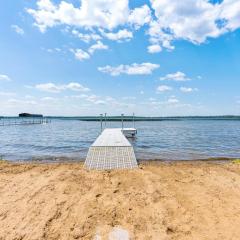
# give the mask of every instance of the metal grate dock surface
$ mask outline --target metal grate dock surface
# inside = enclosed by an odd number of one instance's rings
[[[85,163],[85,167],[89,169],[97,169],[101,170],[108,169],[130,169],[135,168],[137,167],[137,163],[134,152],[133,147],[90,147]]]
[[[120,129],[105,129],[89,149],[86,160],[84,166],[89,169],[96,169],[100,170],[113,169],[131,169],[137,167],[137,163],[135,155],[133,148]]]

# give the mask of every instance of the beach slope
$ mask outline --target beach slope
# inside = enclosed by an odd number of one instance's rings
[[[0,240],[45,239],[122,239],[166,240],[171,239],[182,240],[195,239],[202,240],[211,239],[238,240],[240,235],[240,165],[231,163],[203,162],[174,162],[170,163],[158,162],[141,163],[139,169],[131,170],[101,171],[88,171],[83,168],[83,163],[37,164],[13,164],[5,162],[0,163]]]

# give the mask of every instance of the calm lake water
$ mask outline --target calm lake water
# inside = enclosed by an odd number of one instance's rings
[[[135,140],[131,140],[135,150],[136,155],[138,159],[188,160],[197,159],[206,159],[216,157],[222,157],[235,158],[240,157],[240,121],[228,120],[182,120],[180,121],[139,122],[135,123],[138,130],[138,134]],[[100,133],[100,122],[87,122],[75,120],[52,120],[50,124],[38,125],[6,126],[0,126],[0,156],[5,159],[16,161],[17,160],[37,160],[41,161],[76,160],[81,160],[85,158],[89,147]],[[108,122],[106,127],[121,127],[121,122]],[[132,122],[126,122],[123,127],[132,127]]]

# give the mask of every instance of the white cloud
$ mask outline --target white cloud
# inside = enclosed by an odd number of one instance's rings
[[[80,94],[82,95],[76,95],[70,96],[70,98],[77,99],[84,99],[88,97],[88,95],[84,94]],[[69,98],[67,95],[66,98]]]
[[[31,95],[25,95],[24,98],[27,99],[34,99],[35,97]]]
[[[71,83],[64,85],[57,85],[53,83],[38,84],[34,87],[37,89],[42,91],[54,93],[58,93],[65,90],[70,90],[75,91],[86,92],[90,90],[89,88],[84,87],[80,84],[75,82],[71,82]]]
[[[199,90],[197,88],[185,87],[180,87],[180,91],[184,92],[185,93],[190,93],[191,92]]]
[[[214,4],[206,0],[188,0],[182,1],[176,0],[172,0],[170,5],[168,0],[157,1],[155,0],[151,0],[151,5],[155,12],[156,20],[151,22],[149,32],[151,42],[157,42],[166,48],[171,47],[171,42],[176,39],[181,39],[189,41],[195,44],[200,44],[204,42],[209,38],[215,38],[227,32],[235,30],[240,27],[240,0],[225,0],[220,3]]]
[[[106,105],[107,101],[98,96],[97,96],[93,94],[91,95],[90,95],[86,97],[85,96],[85,100],[91,103],[98,105]]]
[[[116,67],[113,67],[108,65],[104,67],[99,67],[98,70],[104,73],[107,73],[113,76],[117,76],[121,74],[134,75],[145,75],[152,74],[153,71],[160,67],[161,66],[157,64],[147,63],[142,63],[140,64],[134,63],[130,65],[120,65]]]
[[[156,44],[148,46],[148,52],[151,53],[157,53],[162,51],[162,47],[158,44]]]
[[[132,10],[128,18],[128,22],[131,24],[132,24],[137,28],[138,28],[150,22],[152,18],[151,16],[151,12],[150,8],[146,5],[141,6],[143,7],[136,8]]]
[[[99,105],[105,105],[105,106],[117,108],[122,107],[133,107],[134,103],[126,103],[121,100],[119,101],[116,99],[110,96],[102,97],[104,96],[98,96],[93,94],[89,95],[81,94],[82,95],[65,96],[65,98],[70,99],[68,98],[77,99],[81,99],[81,103],[83,101],[89,102],[87,103],[92,104],[88,106]],[[130,98],[121,98],[124,100],[134,100],[133,96],[132,98],[128,97]]]
[[[29,13],[34,17],[35,21],[35,25],[39,27],[40,31],[44,32],[48,27],[52,27],[60,24],[64,24],[81,27],[87,28],[98,27],[111,30],[112,29],[127,22],[129,14],[128,0],[123,0],[119,1],[113,0],[81,0],[81,7],[74,7],[74,5],[65,1],[61,1],[60,4],[55,4],[49,0],[39,0],[37,3],[39,9],[27,9],[28,13]]]
[[[13,99],[8,99],[8,101],[7,102],[11,104],[20,104],[33,105],[37,105],[37,102],[32,100],[25,100],[17,99],[11,98]]]
[[[102,100],[98,100],[94,102],[94,104],[101,105],[105,105],[106,103],[106,101]]]
[[[160,78],[160,80],[165,80],[180,81],[187,81],[192,80],[188,77],[187,77],[185,73],[179,71],[175,73],[168,74],[165,76]]]
[[[58,53],[63,52],[63,49],[57,47],[55,48],[50,48],[44,49],[46,48],[40,48],[43,50],[48,52],[49,53],[55,53],[53,52]]]
[[[171,91],[172,89],[172,87],[165,85],[161,85],[157,87],[157,92],[162,92]]]
[[[9,92],[0,91],[0,96],[5,96],[3,97],[8,96],[15,96],[16,94],[17,93]]]
[[[70,49],[70,50],[75,56],[75,58],[81,61],[85,60],[90,59],[91,55],[93,55],[96,50],[107,50],[108,48],[108,46],[104,44],[100,41],[96,41],[98,42],[94,44],[89,47],[88,52],[81,49]]]
[[[127,24],[135,26],[136,29],[151,21],[151,10],[146,4],[140,7],[132,9],[129,9],[129,0],[122,0],[118,1],[114,0],[81,0],[81,7],[76,7],[72,4],[66,1],[62,1],[58,4],[54,4],[51,0],[37,0],[37,9],[27,9],[27,12],[33,16],[35,20],[35,25],[43,32],[48,28],[61,24],[65,24],[73,26],[82,27],[86,29],[90,29],[95,27],[100,28],[111,30],[122,25]]]
[[[115,33],[111,32],[107,33],[106,32],[102,32],[103,35],[107,38],[111,40],[116,41],[129,40],[133,38],[133,36],[132,32],[131,32],[126,29],[122,29]]]
[[[84,42],[89,43],[91,41],[95,41],[100,40],[103,38],[99,35],[94,33],[84,34],[80,32],[75,29],[73,31],[72,29],[72,34],[80,39]]]
[[[150,98],[148,103],[146,104],[148,104],[156,109],[160,106],[162,108],[173,108],[171,107],[176,108],[188,107],[192,106],[190,104],[182,103],[174,96],[170,96],[167,100],[163,101],[157,101],[156,99]]]
[[[160,24],[156,21],[151,21],[149,25],[148,34],[150,37],[150,43],[153,45],[159,45],[164,48],[170,51],[174,50],[174,46],[171,43],[174,38],[171,34],[168,34],[162,30]]]
[[[151,9],[145,4],[139,7],[131,9],[129,7],[129,0],[81,0],[80,6],[75,6],[68,1],[64,0],[56,2],[52,0],[38,0],[36,9],[27,9],[27,12],[32,15],[35,21],[35,25],[43,32],[48,28],[62,25],[75,28],[71,32],[85,42],[96,41],[100,40],[101,36],[96,33],[98,32],[103,33],[108,32],[103,37],[118,41],[132,39],[133,31],[144,25],[148,25],[147,33],[151,45],[148,49],[149,53],[160,52],[160,47],[171,51],[174,49],[173,42],[176,40],[184,40],[189,41],[195,44],[202,44],[209,38],[216,38],[225,33],[233,31],[240,28],[240,0],[226,0],[215,3],[207,0],[184,0],[186,1],[172,0],[170,5],[168,0],[150,0],[151,5]],[[85,33],[77,31],[80,27]],[[120,28],[126,28],[123,30],[116,32]]]
[[[72,82],[66,85],[63,85],[66,87],[64,88],[70,90],[74,91],[85,92],[90,91],[90,89],[82,86],[81,84],[74,82]]]
[[[167,101],[167,103],[171,104],[175,104],[179,103],[179,100],[174,97],[170,97]]]
[[[47,102],[51,102],[56,100],[56,98],[50,97],[44,97],[40,99],[42,100],[41,101]]]
[[[41,0],[37,2],[37,4],[39,8],[40,9],[48,11],[54,11],[55,9],[55,7],[50,0]]]
[[[0,81],[7,81],[7,82],[11,81],[10,77],[6,75],[0,74]]]
[[[97,43],[91,46],[88,51],[91,55],[92,54],[97,50],[107,50],[108,48],[108,46],[103,44],[101,41],[97,41]]]
[[[49,53],[53,53],[54,51],[55,50],[48,48],[50,49],[46,49],[47,52]]]
[[[63,91],[61,90],[65,90],[64,89],[63,85],[58,85],[60,86],[53,84],[55,83],[46,83],[44,84],[37,84],[35,87],[36,89],[47,92],[57,93]]]
[[[85,60],[90,58],[90,57],[89,53],[86,52],[81,49],[71,49],[70,51],[74,53],[76,59],[80,60],[81,61]]]
[[[11,25],[11,28],[18,34],[23,35],[25,33],[24,30],[17,25]]]
[[[239,22],[240,16],[240,1],[238,0],[226,0],[222,2],[220,6],[220,20],[223,20],[227,21],[225,23],[224,30],[229,31],[233,31],[239,28],[240,26],[240,20]]]
[[[95,95],[89,95],[91,96],[87,96],[86,100],[93,103],[98,100],[98,97]]]

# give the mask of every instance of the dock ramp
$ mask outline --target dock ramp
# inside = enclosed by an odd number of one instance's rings
[[[84,165],[86,168],[91,169],[105,170],[110,169],[131,169],[137,167],[137,163],[133,147],[124,135],[124,129],[118,128],[106,128],[91,146],[89,149]]]

